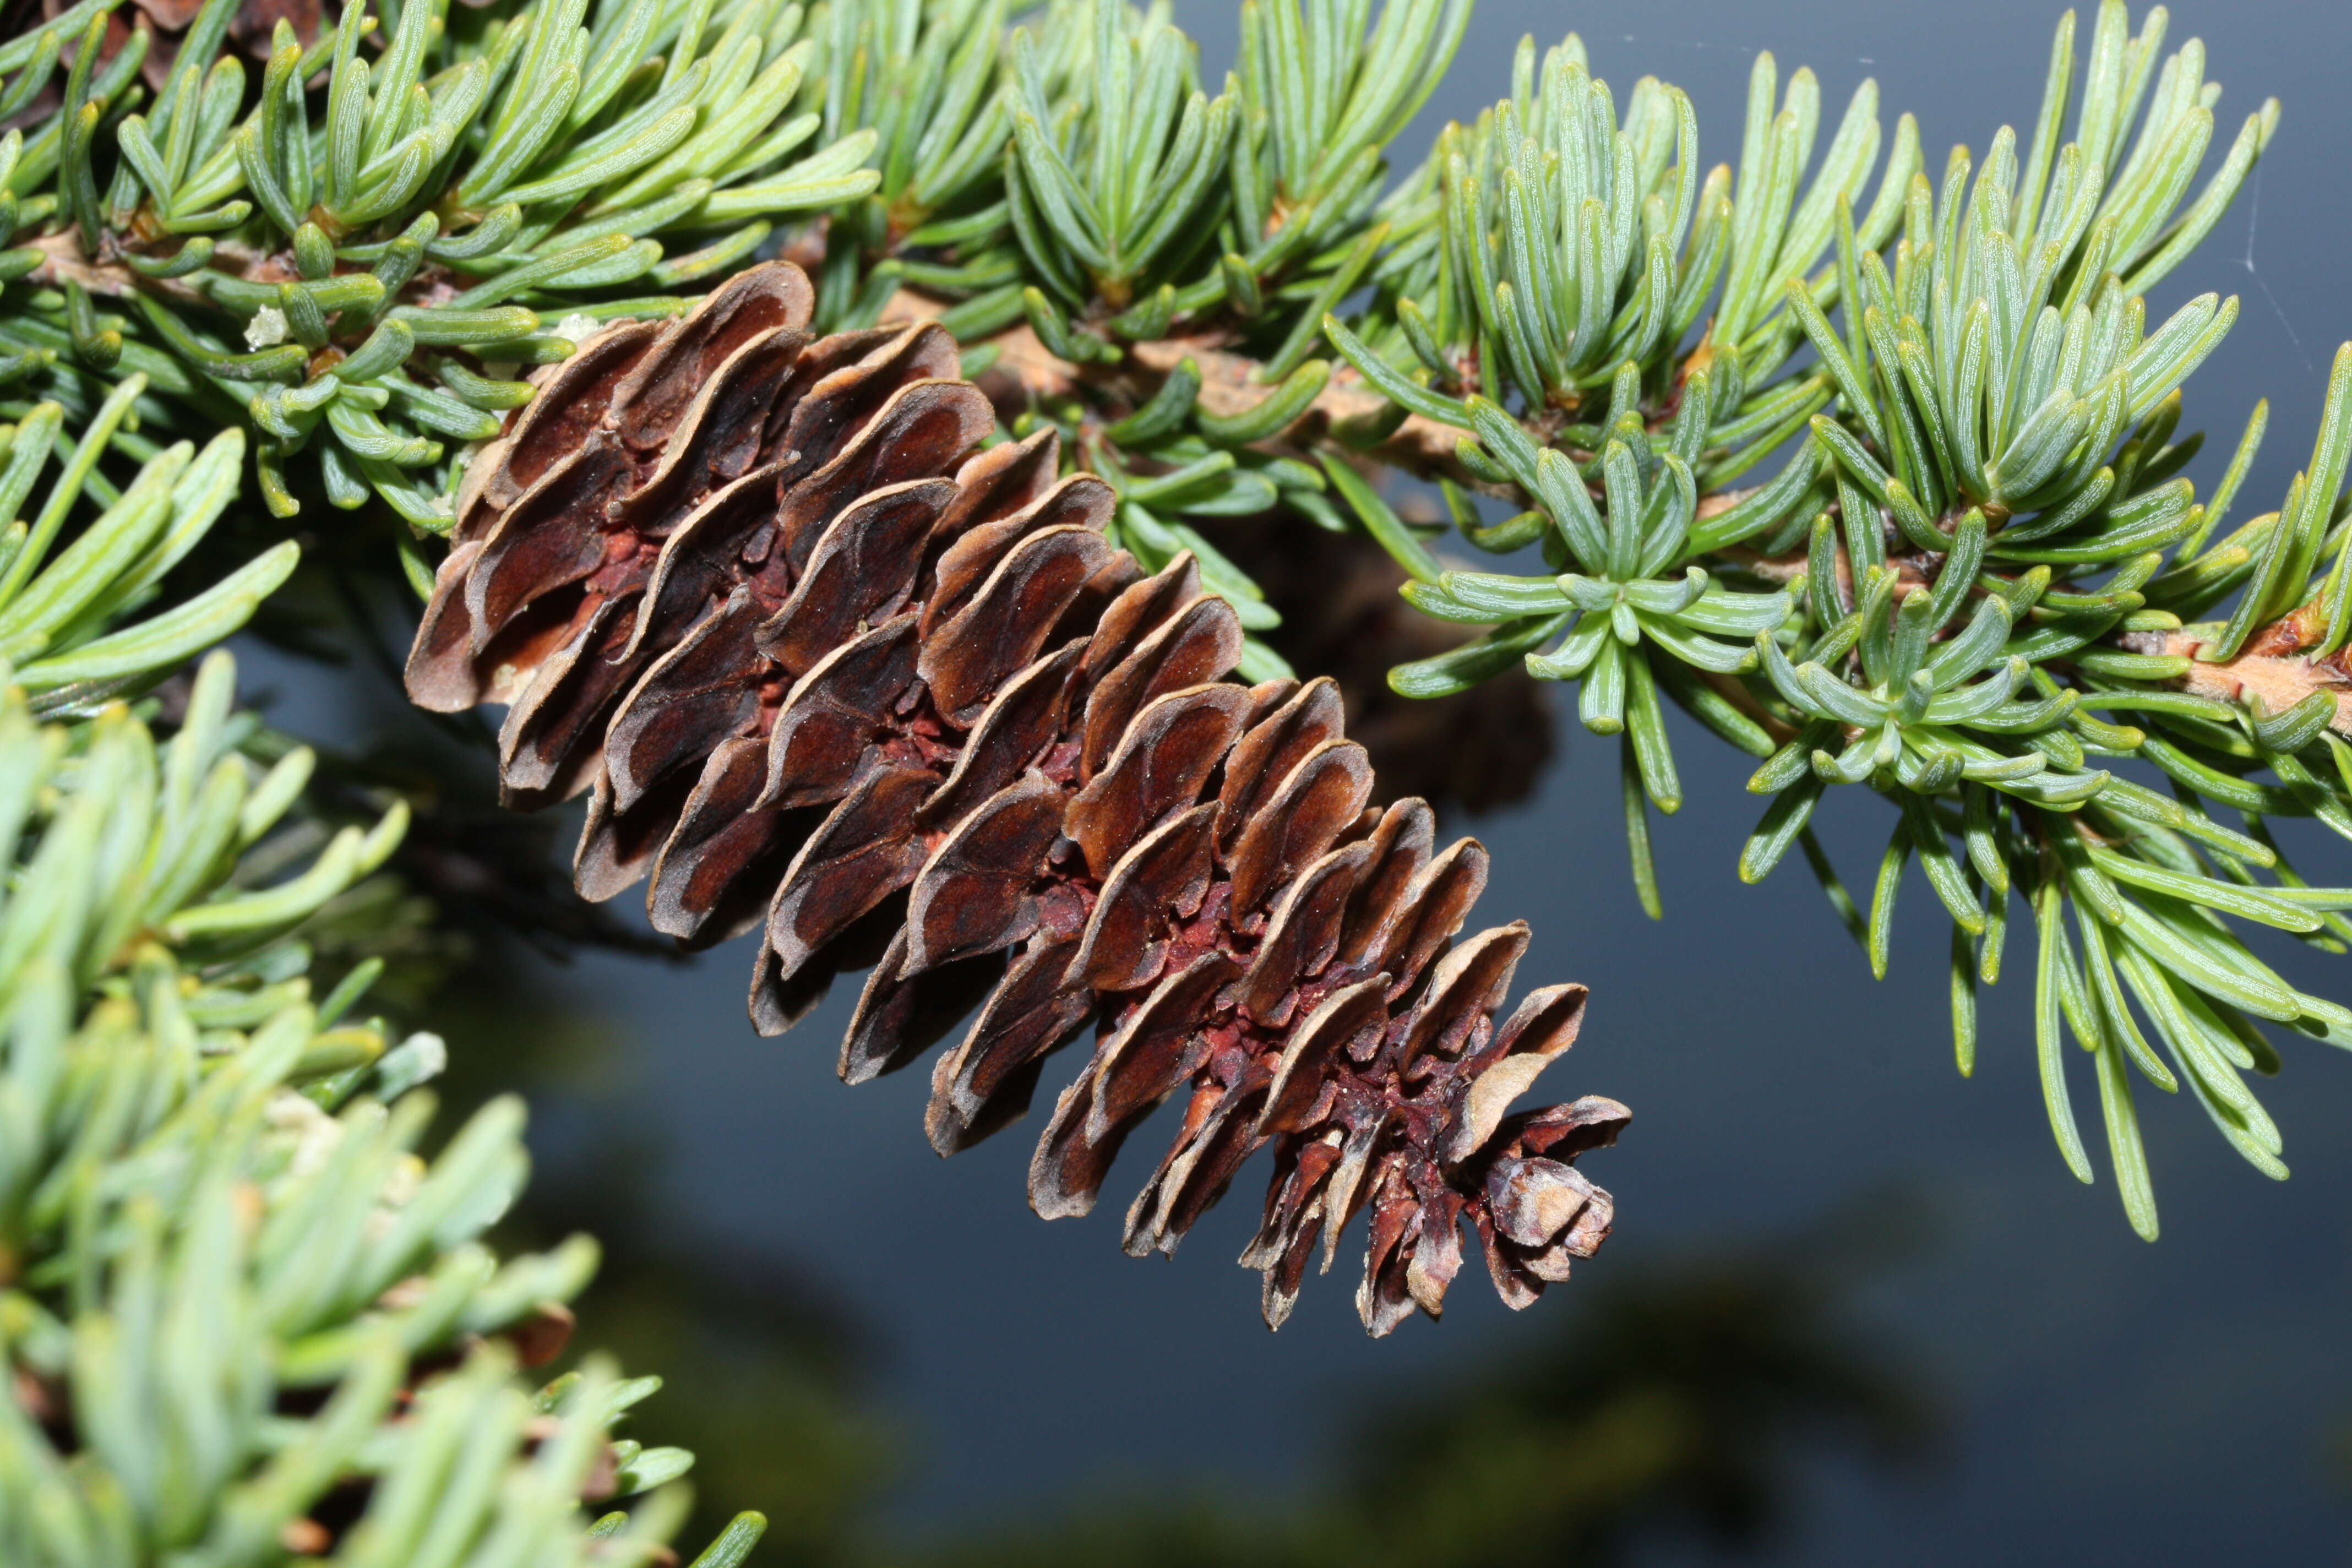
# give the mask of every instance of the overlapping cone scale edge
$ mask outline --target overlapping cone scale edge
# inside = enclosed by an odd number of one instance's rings
[[[602,900],[646,879],[652,923],[692,946],[761,930],[750,1011],[763,1034],[789,1028],[843,969],[871,964],[839,1064],[853,1083],[910,1063],[978,1007],[935,1064],[926,1131],[942,1154],[965,1147],[1024,1112],[1046,1057],[1099,1019],[1091,1058],[1055,1103],[1030,1165],[1030,1201],[1047,1218],[1088,1212],[1125,1137],[1167,1099],[1181,1096],[1181,1127],[1126,1216],[1127,1250],[1171,1252],[1254,1152],[1272,1146],[1263,1223],[1241,1261],[1262,1271],[1266,1321],[1281,1324],[1318,1250],[1328,1270],[1347,1222],[1370,1211],[1359,1311],[1373,1334],[1442,1306],[1469,1221],[1503,1300],[1523,1307],[1607,1237],[1614,1205],[1573,1163],[1615,1138],[1630,1113],[1601,1096],[1513,1113],[1511,1104],[1577,1036],[1584,987],[1546,986],[1495,1023],[1529,934],[1521,921],[1456,940],[1487,876],[1486,851],[1467,838],[1441,851],[1423,801],[1371,806],[1372,776],[1328,680],[1234,683],[1242,628],[1186,556],[1149,576],[1103,536],[1115,497],[1094,475],[1062,476],[1054,432],[986,446],[995,417],[941,328],[922,323],[812,337],[808,279],[782,261],[750,268],[672,322],[618,324],[588,340],[474,460],[406,673],[413,699],[436,710],[502,703],[502,789],[519,808],[591,795],[574,871],[582,893]]]

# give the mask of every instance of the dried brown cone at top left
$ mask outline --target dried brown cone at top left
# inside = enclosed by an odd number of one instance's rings
[[[1528,931],[1520,922],[1455,940],[1486,878],[1486,853],[1470,839],[1438,853],[1424,802],[1370,807],[1371,772],[1329,681],[1232,683],[1242,631],[1186,557],[1149,577],[1102,536],[1114,496],[1094,475],[1060,476],[1054,434],[996,443],[992,411],[935,324],[809,337],[810,286],[796,268],[775,262],[743,273],[675,322],[619,325],[588,340],[468,469],[452,542],[410,658],[410,693],[428,709],[508,704],[499,746],[506,797],[526,808],[592,791],[574,875],[583,895],[605,900],[648,876],[652,924],[688,945],[763,930],[751,1005],[762,1034],[789,1028],[842,967],[872,963],[839,1064],[853,1083],[908,1064],[978,1003],[977,1018],[935,1064],[927,1130],[942,1154],[966,1147],[1024,1112],[1047,1056],[1099,1018],[1092,1056],[1055,1102],[1031,1164],[1030,1201],[1047,1218],[1087,1212],[1123,1140],[1163,1100],[1181,1100],[1176,1137],[1127,1215],[1127,1249],[1171,1251],[1254,1152],[1272,1146],[1262,1226],[1242,1259],[1262,1271],[1267,1321],[1284,1321],[1318,1244],[1327,1270],[1348,1220],[1370,1213],[1359,1312],[1375,1335],[1444,1301],[1469,1222],[1504,1300],[1523,1307],[1606,1238],[1614,1205],[1572,1163],[1614,1139],[1629,1112],[1600,1096],[1514,1114],[1509,1105],[1576,1037],[1584,988],[1539,988],[1495,1025]]]

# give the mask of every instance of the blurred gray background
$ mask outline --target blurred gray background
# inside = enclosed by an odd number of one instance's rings
[[[1596,990],[1583,1039],[1544,1088],[1617,1096],[1636,1111],[1625,1142],[1583,1166],[1619,1198],[1619,1233],[1577,1280],[1517,1317],[1465,1274],[1446,1320],[1369,1342],[1353,1317],[1351,1277],[1312,1280],[1289,1327],[1271,1336],[1257,1321],[1256,1280],[1230,1262],[1255,1218],[1250,1177],[1172,1263],[1123,1257],[1116,1220],[1148,1154],[1087,1221],[1040,1224],[1022,1196],[1034,1122],[944,1163],[920,1134],[926,1070],[845,1090],[832,1068],[853,984],[783,1040],[759,1040],[743,1019],[744,946],[680,963],[593,952],[563,968],[517,956],[501,984],[569,1017],[577,1049],[529,1063],[543,1195],[525,1225],[583,1224],[617,1236],[608,1290],[660,1296],[667,1269],[702,1280],[646,1321],[641,1360],[758,1357],[790,1338],[792,1373],[741,1389],[722,1431],[696,1431],[714,1504],[846,1510],[890,1552],[1034,1531],[1122,1498],[1275,1510],[1336,1480],[1368,1409],[1514,1375],[1618,1279],[1783,1266],[1807,1279],[1822,1336],[1887,1372],[1939,1434],[1889,1468],[1867,1441],[1803,1444],[1804,1418],[1759,1433],[1766,1459],[1790,1458],[1787,1528],[1762,1540],[1764,1559],[1797,1563],[2344,1562],[2352,1535],[2352,1058],[2290,1039],[2284,1076],[2259,1088],[2284,1130],[2293,1180],[2276,1186],[2244,1166],[2190,1103],[2141,1093],[2165,1234],[2153,1247],[2133,1238],[2110,1185],[2078,1186],[2053,1149],[2031,1064],[2029,959],[1985,997],[1979,1068],[1956,1075],[1946,1017],[1944,917],[1914,879],[1887,980],[1878,984],[1799,863],[1748,889],[1732,868],[1758,805],[1740,787],[1750,764],[1685,724],[1677,738],[1690,804],[1654,829],[1668,918],[1644,919],[1625,876],[1613,745],[1584,737],[1553,690],[1555,752],[1524,799],[1444,822],[1496,851],[1484,917],[1534,923],[1522,984],[1581,978]],[[2309,449],[2328,357],[2352,329],[2342,258],[2352,235],[2352,10],[2337,5],[2189,0],[2172,8],[2172,42],[2201,34],[2223,96],[2219,142],[2268,94],[2285,105],[2277,141],[2219,233],[2151,301],[2151,321],[2206,289],[2243,297],[2235,333],[2191,384],[2185,427],[2213,433],[2194,476],[2209,487],[2255,397],[2273,399],[2272,433],[2238,515],[2270,509]],[[1863,77],[1878,79],[1885,119],[1916,112],[1933,172],[1955,141],[1982,150],[2000,123],[2031,124],[2058,7],[2048,1],[1656,0],[1603,8],[1483,0],[1454,68],[1405,146],[1506,92],[1515,41],[1580,28],[1597,72],[1622,92],[1646,72],[1685,87],[1699,108],[1705,161],[1732,156],[1755,52],[1818,72],[1830,124]],[[1865,888],[1889,824],[1882,801],[1848,790],[1817,820],[1849,883]],[[1231,60],[1234,22],[1225,0],[1180,0],[1212,74]],[[1642,1562],[1713,1561],[1707,1535],[1670,1522],[1626,1549]],[[2263,949],[2305,986],[2352,994],[2352,960]],[[2352,846],[2304,839],[2303,868],[2319,881],[2352,877]],[[645,1407],[649,1439],[696,1414],[684,1390]],[[478,1073],[512,1081],[496,1037]]]

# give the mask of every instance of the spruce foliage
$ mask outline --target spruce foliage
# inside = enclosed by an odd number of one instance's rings
[[[134,373],[65,461],[31,522],[12,527],[0,628],[12,658],[0,706],[0,1561],[61,1568],[158,1562],[224,1565],[325,1558],[351,1564],[649,1563],[683,1518],[688,1454],[611,1433],[660,1381],[624,1378],[601,1357],[540,1387],[519,1373],[562,1350],[571,1320],[562,1306],[595,1269],[591,1238],[503,1261],[482,1240],[526,1180],[522,1107],[509,1096],[483,1107],[425,1158],[443,1042],[361,1011],[384,961],[368,956],[324,984],[309,935],[341,924],[362,942],[383,921],[370,883],[404,834],[410,810],[395,796],[365,822],[339,822],[311,796],[315,755],[236,707],[234,660],[223,650],[136,712],[122,700],[239,626],[294,565],[291,541],[168,610],[144,603],[215,523],[236,489],[241,433],[164,448],[114,489],[96,489],[93,465],[142,389]],[[58,435],[59,406],[45,402],[13,427],[5,479],[12,507],[28,500]],[[747,1514],[699,1562],[727,1568],[751,1549],[762,1521]],[[592,1522],[583,1500],[638,1500]]]
[[[289,518],[425,594],[478,446],[601,324],[674,315],[756,258],[783,253],[815,276],[820,331],[936,316],[1013,438],[1056,427],[1064,463],[1110,485],[1113,540],[1154,572],[1189,552],[1244,626],[1244,679],[1281,676],[1278,612],[1218,542],[1238,526],[1364,535],[1405,574],[1404,600],[1469,640],[1391,672],[1397,693],[1439,701],[1510,670],[1574,685],[1584,727],[1618,739],[1634,886],[1660,911],[1649,838],[1685,801],[1666,709],[1753,758],[1761,815],[1736,870],[1756,881],[1799,850],[1879,974],[1912,863],[1951,924],[1950,1016],[1960,1070],[1975,1062],[1977,989],[2030,962],[2042,1087],[2067,1168],[2096,1179],[2076,1102],[2092,1094],[2129,1224],[2158,1229],[2134,1085],[2189,1097],[2254,1167],[2283,1178],[2281,1133],[2245,1080],[2281,1069],[2284,1036],[2352,1046],[2352,1008],[2291,986],[2237,934],[2246,922],[2344,952],[2352,889],[2311,885],[2281,851],[2274,821],[2304,816],[2352,839],[2351,345],[2335,362],[2310,459],[2274,510],[2242,519],[2240,489],[2269,426],[2260,405],[2210,490],[2191,484],[2186,386],[2238,312],[2211,293],[2151,319],[2148,294],[2197,256],[2279,124],[2274,102],[2224,125],[2203,47],[2113,0],[2060,22],[2035,121],[1931,166],[1919,128],[1864,83],[1831,126],[1816,77],[1759,56],[1732,162],[1706,166],[1690,100],[1653,77],[1614,92],[1578,39],[1518,48],[1508,97],[1417,156],[1399,142],[1453,60],[1468,0],[1244,0],[1235,68],[1213,81],[1166,5],[989,0],[357,0],[252,45],[224,0],[169,33],[119,0],[79,0],[0,43],[0,838],[10,858],[0,942],[0,1554],[12,1563],[626,1561],[648,1555],[674,1521],[683,1455],[607,1434],[648,1388],[595,1366],[533,1393],[517,1371],[593,1261],[588,1243],[500,1263],[479,1240],[522,1178],[518,1110],[497,1103],[424,1162],[433,1041],[360,1016],[372,970],[322,973],[304,934],[382,870],[407,807],[350,823],[311,785],[310,752],[238,709],[222,641],[296,572]],[[1850,895],[1810,827],[1820,803],[1853,785],[1883,797],[1891,831],[1866,900]],[[1447,525],[1412,521],[1381,492],[1383,469],[1434,482]],[[733,1563],[758,1528],[748,1521],[702,1560]],[[644,1497],[593,1526],[580,1500]]]

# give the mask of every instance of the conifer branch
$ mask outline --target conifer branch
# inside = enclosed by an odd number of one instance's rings
[[[2219,483],[2200,496],[2180,429],[2193,372],[2231,330],[2237,301],[2206,294],[2150,327],[2148,292],[2197,255],[2277,125],[2273,102],[2224,128],[2199,42],[2107,0],[2059,26],[2034,125],[1932,170],[1907,116],[1885,125],[1865,81],[1825,136],[1821,83],[1759,56],[1736,160],[1703,167],[1696,112],[1678,89],[1644,77],[1621,100],[1581,45],[1524,42],[1509,95],[1407,161],[1396,141],[1450,66],[1465,0],[1245,8],[1240,59],[1221,84],[1160,10],[1089,0],[351,0],[314,37],[281,24],[255,61],[229,0],[164,38],[87,0],[0,47],[0,657],[13,669],[5,775],[26,794],[0,954],[0,1096],[38,1150],[1,1181],[0,1345],[21,1373],[3,1444],[141,1549],[260,1542],[396,1561],[430,1435],[524,1408],[500,1352],[468,1349],[396,1429],[379,1420],[458,1325],[496,1334],[577,1281],[581,1256],[502,1268],[478,1251],[514,1153],[510,1124],[410,1255],[345,1274],[323,1300],[257,1252],[206,1284],[188,1238],[235,1226],[147,1158],[237,1121],[210,1169],[260,1192],[266,1233],[311,1237],[307,1204],[399,1214],[416,1054],[311,1006],[299,924],[380,860],[397,820],[338,827],[291,876],[266,874],[269,824],[299,808],[299,752],[264,755],[218,666],[161,742],[124,707],[242,625],[294,567],[291,542],[215,569],[246,459],[280,520],[319,502],[390,521],[350,544],[421,595],[488,617],[494,532],[553,464],[520,473],[510,454],[574,405],[610,414],[593,356],[644,345],[780,251],[815,275],[805,335],[853,387],[989,385],[994,401],[926,392],[1025,495],[1083,497],[1068,557],[1202,592],[1215,667],[1287,701],[1262,588],[1216,546],[1230,519],[1360,536],[1397,563],[1405,603],[1477,635],[1399,668],[1396,691],[1439,700],[1507,671],[1572,683],[1590,731],[1618,737],[1636,891],[1660,910],[1651,811],[1685,799],[1666,706],[1759,762],[1740,874],[1768,876],[1792,848],[1885,972],[1894,908],[1914,860],[1952,925],[1952,1036],[1962,1072],[1977,1051],[1975,991],[1998,979],[2012,923],[2034,931],[2034,1052],[2064,1163],[2095,1172],[2075,1111],[2070,1036],[2092,1056],[2109,1159],[2130,1223],[2158,1229],[2135,1079],[2186,1091],[2251,1164],[2284,1176],[2277,1126],[2245,1085],[2281,1067],[2276,1029],[2352,1046],[2352,1010],[2291,986],[2232,933],[2255,923],[2352,947],[2352,889],[2311,886],[2280,853],[2271,822],[2295,816],[2352,839],[2352,347],[2339,354],[2309,461],[2274,511],[2230,523],[2268,422],[2258,406]],[[1615,1128],[1609,1101],[1513,1122],[1507,1151],[1451,1135],[1380,1168],[1393,1238],[1367,1274],[1366,1321],[1434,1310],[1459,1249],[1444,1214],[1482,1215],[1498,1284],[1516,1300],[1605,1233],[1608,1197],[1559,1159]],[[138,1421],[158,1280],[241,1323],[237,1419],[270,1409],[287,1343],[343,1394],[289,1415],[316,1442],[193,1449]],[[498,1504],[560,1561],[589,1560],[575,1512],[598,1456],[649,1485],[678,1461],[602,1434],[624,1390],[559,1390],[499,1450],[517,1482]],[[597,738],[620,694],[551,685],[511,716],[502,761],[520,804],[600,787],[585,876],[618,879],[660,836],[635,837]],[[527,583],[514,658],[458,637],[426,658],[439,706],[523,695],[551,650],[526,633],[620,634],[601,608],[666,548],[657,530],[578,581]],[[1171,1155],[1138,1243],[1170,1246],[1253,1089],[1197,1062],[1190,1164]],[[1316,1138],[1298,1138],[1254,1257],[1283,1311],[1325,1218]],[[1811,812],[1841,784],[1895,808],[1864,915],[1811,837]],[[910,788],[964,744],[977,703],[876,716]],[[908,1032],[919,963],[887,963],[860,1025],[868,1044]],[[334,1475],[363,1478],[366,1522],[323,1545],[303,1527]],[[985,1119],[968,1048],[940,1088],[943,1146]],[[1392,468],[1437,480],[1449,528],[1400,516],[1375,481]],[[120,1082],[150,1121],[91,1131],[105,1098],[59,1098],[61,1072]],[[308,1134],[378,1163],[331,1191],[292,1147]],[[1112,1128],[1081,1096],[1054,1148],[1097,1153]],[[1187,938],[1251,955],[1263,932],[1205,916]],[[0,1542],[31,1561],[82,1562],[73,1533]],[[1409,1093],[1402,1058],[1328,1079]],[[1527,1026],[1540,1056],[1572,1032],[1564,1012]],[[772,962],[763,1005],[781,1022],[793,998]],[[1494,1131],[1501,1105],[1465,1099],[1461,1124]],[[104,1214],[63,1203],[104,1176]]]
[[[532,1393],[516,1376],[561,1351],[597,1252],[587,1237],[501,1262],[478,1239],[522,1184],[521,1107],[509,1098],[485,1106],[427,1163],[413,1152],[433,1117],[428,1081],[446,1058],[439,1038],[352,1015],[382,962],[362,963],[323,996],[312,994],[299,931],[379,868],[402,834],[405,808],[327,836],[299,819],[310,754],[296,748],[262,765],[263,734],[233,707],[233,662],[215,653],[190,687],[176,731],[162,742],[119,703],[73,724],[42,725],[20,685],[0,694],[0,798],[13,838],[8,898],[0,906],[0,1549],[11,1563],[75,1565],[133,1560],[244,1563],[329,1555],[352,1563],[408,1564],[427,1540],[567,1563],[651,1563],[680,1520],[687,1453],[607,1436],[659,1380],[624,1381],[600,1358]],[[699,1563],[733,1568],[759,1532],[750,1515]],[[582,1501],[634,1498],[641,1504],[591,1530]]]
[[[114,366],[146,371],[155,418],[247,405],[272,505],[292,505],[284,458],[309,449],[339,504],[379,495],[425,534],[450,525],[457,452],[531,393],[488,356],[551,361],[597,321],[684,309],[643,280],[720,275],[749,256],[752,226],[810,214],[781,241],[817,272],[818,330],[926,315],[954,333],[1016,438],[1053,426],[1068,465],[1107,479],[1118,500],[1108,535],[1151,571],[1189,552],[1244,624],[1245,676],[1281,677],[1276,611],[1202,530],[1248,515],[1369,533],[1399,562],[1419,610],[1486,634],[1393,673],[1397,691],[1441,698],[1507,668],[1577,682],[1586,726],[1623,739],[1636,888],[1658,908],[1645,814],[1682,803],[1664,704],[1765,762],[1755,786],[1774,798],[1740,868],[1759,878],[1797,845],[1825,788],[1866,782],[1903,807],[1870,928],[1883,934],[1902,865],[1916,856],[1967,942],[1982,946],[2005,889],[2047,886],[2124,921],[2113,875],[2006,867],[2062,820],[2204,892],[2273,868],[2276,852],[2208,812],[2307,813],[2352,829],[2325,664],[2352,633],[2339,508],[2352,392],[2340,363],[2310,470],[2279,513],[2220,529],[2264,427],[2259,412],[2221,487],[2200,504],[2186,479],[2180,387],[2235,319],[2235,302],[2201,296],[2150,331],[2144,299],[2216,226],[2277,124],[2268,103],[2221,139],[2201,43],[2165,54],[2161,11],[2135,34],[2120,0],[2102,0],[2086,40],[2060,26],[2035,125],[1931,177],[1913,121],[1884,130],[1873,83],[1826,129],[1819,82],[1759,56],[1736,163],[1702,168],[1696,110],[1675,88],[1645,77],[1620,104],[1576,41],[1518,50],[1509,98],[1392,177],[1390,144],[1448,65],[1465,15],[1449,0],[1330,14],[1280,0],[1250,10],[1237,68],[1214,90],[1170,19],[1101,0],[832,6],[814,20],[762,0],[543,5],[381,31],[358,5],[316,39],[275,38],[257,99],[223,50],[225,7],[213,0],[151,109],[133,82],[142,32],[114,59],[75,54],[47,131],[14,144],[21,205],[16,363],[76,415]],[[1482,551],[1542,546],[1547,576],[1455,570],[1364,480],[1384,466],[1439,479],[1464,543]],[[176,324],[191,288],[247,326],[326,331],[298,374],[288,343],[248,351]],[[61,69],[62,37],[26,39],[5,60],[26,101]],[[2252,1015],[2332,1031],[2256,975],[2263,1007]],[[2070,998],[2098,992],[2099,952],[2051,972]],[[2138,1036],[2084,1005],[2053,1012],[2101,1041]],[[2099,763],[2147,761],[2183,798],[2165,799]],[[410,320],[446,352],[354,335]],[[431,111],[404,130],[386,107],[414,81]],[[446,158],[425,181],[399,161],[418,136]],[[1973,1059],[1973,1003],[1956,983],[1956,1046]],[[2158,1028],[2195,1007],[2146,995]],[[752,155],[719,149],[764,125]],[[402,545],[420,591],[431,563]]]
[[[1074,362],[1056,356],[1024,321],[971,343],[967,357],[981,359],[984,382],[1009,380],[1018,408],[1090,395],[1129,411],[1149,405],[1176,376],[1193,387],[1192,408],[1214,419],[1244,419],[1275,396],[1258,377],[1261,362],[1234,349],[1231,334],[1213,333],[1130,342],[1116,364]],[[1517,492],[1480,479],[1456,459],[1461,430],[1415,413],[1394,420],[1392,405],[1349,365],[1336,368],[1296,417],[1261,439],[1298,449],[1333,439],[1368,464],[1391,467],[1424,479],[1446,478],[1471,491],[1501,495]],[[940,320],[945,308],[940,300],[903,288],[892,296],[877,319],[883,324]]]

